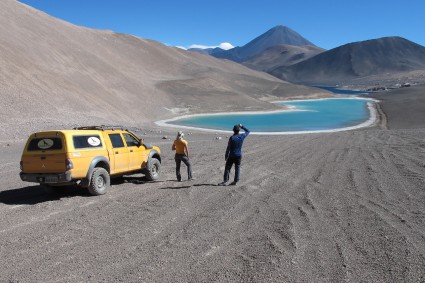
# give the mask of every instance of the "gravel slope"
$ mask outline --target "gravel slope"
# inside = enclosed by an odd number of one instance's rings
[[[0,281],[23,282],[307,282],[371,281],[376,282],[420,282],[425,280],[425,227],[424,130],[389,130],[371,129],[342,133],[271,137],[249,136],[245,142],[241,183],[236,186],[219,187],[215,185],[223,179],[225,140],[216,140],[214,134],[197,133],[187,136],[190,143],[195,181],[175,182],[173,154],[170,149],[172,141],[160,139],[164,133],[151,133],[145,139],[160,145],[163,151],[163,170],[160,182],[146,183],[141,175],[125,177],[123,181],[115,183],[107,195],[93,198],[82,190],[68,189],[61,193],[50,195],[44,193],[40,187],[21,182],[18,177],[18,167],[21,144],[12,144],[1,148],[3,160],[0,173],[3,183],[0,196],[0,241],[2,264]]]
[[[379,92],[372,95],[376,99],[380,100],[380,104],[382,109],[388,117],[387,127],[390,129],[408,129],[425,128],[425,84],[402,88],[387,92]]]

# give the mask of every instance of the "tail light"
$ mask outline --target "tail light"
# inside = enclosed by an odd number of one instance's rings
[[[65,159],[66,170],[69,170],[73,169],[73,165],[72,161],[68,158]]]
[[[23,162],[21,159],[20,164],[20,170],[23,171]]]

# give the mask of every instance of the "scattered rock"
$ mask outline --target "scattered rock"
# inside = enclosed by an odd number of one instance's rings
[[[163,136],[162,139],[168,139],[168,137],[167,136]]]
[[[375,86],[377,87],[368,88],[367,91],[383,91],[387,90],[387,88],[383,86]]]

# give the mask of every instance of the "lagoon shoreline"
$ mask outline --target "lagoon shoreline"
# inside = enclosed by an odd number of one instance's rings
[[[373,102],[367,102],[367,106],[369,113],[369,118],[365,121],[357,125],[345,127],[321,130],[291,131],[257,131],[259,132],[252,131],[251,134],[258,135],[290,135],[299,134],[322,133],[328,133],[353,130],[370,127],[378,123],[379,116],[375,104],[379,103],[379,100],[372,98],[359,97],[357,96],[349,97],[343,96],[345,97],[321,98],[297,100],[284,100],[274,101],[271,103],[282,104],[288,102],[321,101],[326,100],[349,99],[369,100]],[[215,113],[191,114],[179,116],[164,120],[156,121],[155,124],[161,127],[175,128],[179,128],[187,130],[195,130],[204,132],[227,133],[232,133],[232,131],[223,130],[181,125],[173,124],[172,122],[183,119],[200,117],[211,116],[220,116],[224,115],[228,116],[245,114],[254,115],[270,114],[279,113],[295,112],[310,111],[308,110],[298,109],[294,106],[290,105],[284,105],[287,109],[268,111],[253,111],[241,112],[241,111],[229,113]]]

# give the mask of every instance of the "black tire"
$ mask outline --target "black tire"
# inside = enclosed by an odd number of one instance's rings
[[[92,174],[90,184],[88,187],[88,191],[93,195],[102,195],[106,193],[110,186],[110,176],[106,169],[99,167],[95,168]]]
[[[148,167],[145,173],[146,178],[150,181],[153,181],[158,179],[160,175],[161,164],[159,160],[155,158],[152,158],[150,162],[148,163]]]

